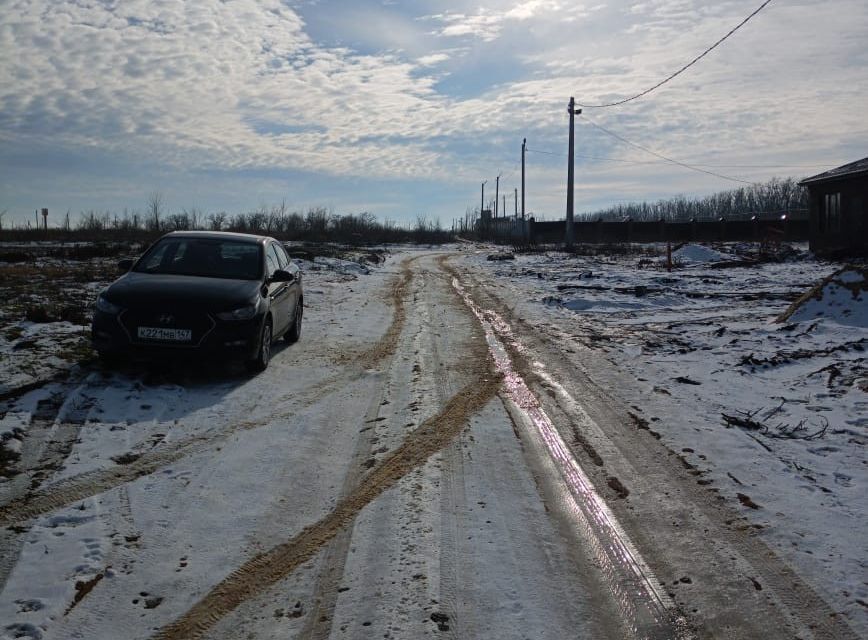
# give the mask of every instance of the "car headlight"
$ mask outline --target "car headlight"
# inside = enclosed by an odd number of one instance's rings
[[[257,305],[254,304],[250,304],[230,311],[220,312],[216,314],[217,318],[224,321],[238,321],[251,319],[256,315]]]
[[[104,313],[111,314],[116,314],[121,311],[121,307],[112,303],[106,299],[103,295],[99,295],[96,301],[96,308],[100,311]]]

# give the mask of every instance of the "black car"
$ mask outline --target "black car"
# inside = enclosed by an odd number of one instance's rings
[[[158,240],[136,261],[122,260],[118,267],[126,273],[98,295],[92,325],[92,345],[104,361],[114,361],[122,357],[146,357],[208,355],[243,360],[252,371],[263,371],[269,363],[272,342],[282,336],[290,343],[300,338],[303,312],[302,276],[298,267],[292,262],[281,243],[273,238],[239,233],[190,231],[169,233]]]

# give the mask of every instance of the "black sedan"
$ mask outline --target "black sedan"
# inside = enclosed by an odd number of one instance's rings
[[[119,267],[125,274],[98,295],[92,325],[92,345],[104,361],[115,361],[120,357],[145,357],[207,355],[243,360],[251,371],[262,371],[268,366],[273,341],[282,336],[290,343],[300,338],[303,312],[302,276],[298,267],[290,259],[281,243],[270,237],[224,232],[173,232],[162,237],[137,260],[121,260]]]

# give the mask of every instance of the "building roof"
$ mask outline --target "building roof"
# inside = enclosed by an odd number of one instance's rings
[[[868,157],[855,161],[805,179],[800,182],[799,185],[810,185],[830,181],[862,174],[868,174]]]

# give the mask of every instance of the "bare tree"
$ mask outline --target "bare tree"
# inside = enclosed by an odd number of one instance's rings
[[[159,231],[160,227],[160,218],[163,213],[165,204],[163,194],[158,191],[154,191],[149,195],[147,209],[151,220],[150,225],[155,231]]]
[[[207,216],[208,225],[209,229],[214,231],[218,231],[222,230],[227,220],[228,215],[224,212],[218,212],[216,213],[212,213]]]
[[[182,213],[186,218],[187,227],[190,229],[199,229],[204,222],[205,218],[204,212],[199,208],[194,206],[189,209],[183,209]]]

